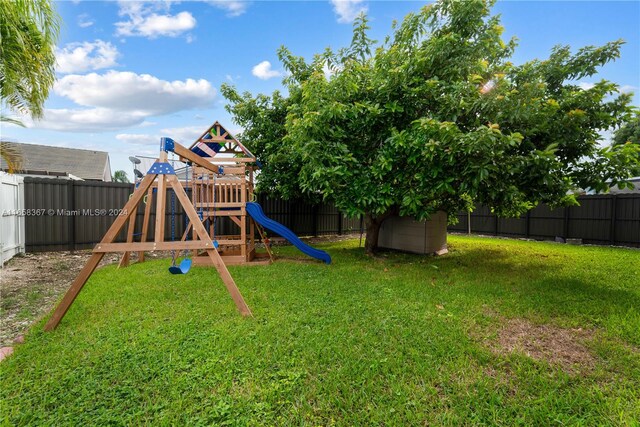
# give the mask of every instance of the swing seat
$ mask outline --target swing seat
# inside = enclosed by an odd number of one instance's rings
[[[192,264],[192,260],[187,258],[182,260],[179,266],[174,265],[169,267],[169,272],[172,274],[186,274],[188,273],[190,269]]]

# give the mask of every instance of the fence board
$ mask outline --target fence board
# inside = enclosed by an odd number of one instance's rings
[[[0,214],[0,268],[2,268],[5,262],[17,254],[25,252],[25,226],[24,215],[21,214],[24,207],[24,181],[23,177],[3,172],[0,171],[0,204],[2,211]]]

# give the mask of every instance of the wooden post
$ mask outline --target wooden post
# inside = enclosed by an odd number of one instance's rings
[[[150,220],[151,207],[153,199],[153,189],[149,187],[146,197],[146,201],[144,215],[143,223],[141,233],[141,242],[146,242],[147,238]],[[138,253],[138,262],[144,262],[145,255],[143,250]]]
[[[251,311],[245,302],[233,279],[218,252],[215,248],[205,250],[206,251],[221,277],[224,284],[232,298],[237,308],[243,317],[251,317],[253,316]]]
[[[64,316],[103,257],[105,253],[93,253],[79,274],[74,280],[62,300],[56,308],[52,316],[44,327],[47,332],[55,329]],[[153,182],[156,176],[155,174],[148,174],[140,183],[138,190],[134,192],[132,196],[123,208],[124,215],[118,216],[101,241],[101,243],[111,243],[115,238],[133,212],[133,208],[137,206],[142,199],[144,194]]]
[[[247,244],[247,227],[246,201],[247,203],[246,194],[246,183],[245,174],[243,171],[242,176],[242,182],[240,188],[240,202],[242,203],[241,214],[240,221],[241,219],[241,225],[240,229],[241,235],[241,256],[244,258],[245,262],[248,261]]]
[[[133,243],[133,237],[136,219],[137,211],[137,205],[134,209],[134,213],[130,215],[128,224],[127,233],[127,238],[126,243]],[[129,262],[130,252],[126,251],[122,256],[118,266],[118,268],[124,268],[128,266]]]
[[[88,279],[94,271],[103,257],[105,253],[93,253],[92,255],[81,271],[75,279],[59,304],[52,316],[45,325],[45,331],[50,331],[56,328],[74,301]]]
[[[268,254],[271,261],[272,262],[274,261],[274,257],[272,252],[270,248],[270,243],[268,243],[268,239],[266,238],[262,228],[257,222],[255,226],[259,233],[262,241]],[[253,219],[251,222],[254,223]]]
[[[155,223],[155,233],[154,242],[163,242],[164,240],[165,217],[166,197],[166,175],[158,175],[158,182],[156,202]]]
[[[192,175],[193,178],[192,193],[193,206],[197,213],[196,207],[198,203],[202,203],[201,196],[201,191],[203,180],[203,178],[198,185],[195,176],[196,170],[195,166]],[[197,234],[192,224],[191,231],[192,229],[192,240],[197,240]],[[198,250],[192,250],[192,257],[198,257]],[[182,206],[185,210],[186,215],[186,207]],[[198,215],[198,222],[200,222],[200,219]],[[196,184],[197,185],[201,188],[197,188]]]

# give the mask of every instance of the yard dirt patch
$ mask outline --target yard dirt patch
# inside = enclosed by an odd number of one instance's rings
[[[91,250],[70,252],[66,251],[56,252],[26,253],[15,257],[8,261],[0,271],[0,347],[12,345],[17,337],[25,333],[30,326],[49,312],[65,292],[91,255]],[[98,267],[119,262],[120,254],[106,254]],[[148,253],[147,258],[153,258],[167,255]],[[135,260],[134,254],[131,261]]]
[[[592,338],[595,332],[587,329],[568,329],[548,324],[537,325],[524,319],[511,319],[498,331],[497,339],[489,344],[493,351],[499,354],[522,353],[536,360],[545,361],[562,369],[566,372],[571,374],[581,372],[590,371],[595,364],[595,359],[583,342]]]

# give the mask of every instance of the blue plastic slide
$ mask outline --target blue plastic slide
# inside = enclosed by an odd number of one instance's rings
[[[331,264],[331,258],[329,254],[324,251],[311,247],[300,240],[297,235],[288,228],[281,224],[267,217],[264,213],[260,205],[249,201],[246,205],[246,209],[249,214],[258,224],[271,231],[278,234],[289,241],[298,249],[302,252],[307,255],[325,262],[327,264]]]

